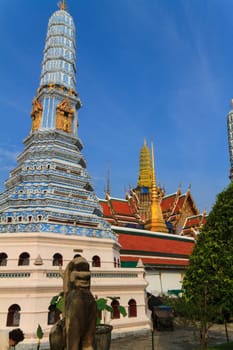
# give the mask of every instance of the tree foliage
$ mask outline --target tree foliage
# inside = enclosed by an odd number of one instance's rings
[[[188,268],[183,282],[184,298],[192,318],[199,321],[200,329],[200,336],[202,348],[206,348],[208,334],[208,330],[212,323],[221,318],[233,308],[233,184],[231,183],[224,191],[217,196],[216,202],[210,213],[206,224],[203,228],[200,234],[193,252],[190,258],[190,264]]]

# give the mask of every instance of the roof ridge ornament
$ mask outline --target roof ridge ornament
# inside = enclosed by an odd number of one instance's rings
[[[57,3],[57,4],[60,9],[61,10],[65,10],[66,12],[67,8],[68,10],[66,0],[63,0]]]

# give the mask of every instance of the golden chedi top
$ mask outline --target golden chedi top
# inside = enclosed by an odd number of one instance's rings
[[[152,183],[152,179],[151,177],[152,171],[151,160],[150,151],[147,145],[146,144],[146,140],[144,140],[144,144],[140,152],[140,159],[139,176],[137,186],[140,187],[144,187],[151,188]]]

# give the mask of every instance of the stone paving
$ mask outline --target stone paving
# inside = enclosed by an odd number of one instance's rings
[[[198,349],[198,335],[192,327],[184,327],[180,326],[174,328],[174,331],[165,331],[161,332],[155,331],[153,341],[151,332],[140,336],[135,335],[133,336],[115,339],[112,339],[111,350],[171,350],[194,350]],[[209,335],[209,344],[218,344],[226,342],[226,335],[224,325],[216,325],[211,328]],[[233,342],[233,324],[228,324],[228,330],[229,340]]]

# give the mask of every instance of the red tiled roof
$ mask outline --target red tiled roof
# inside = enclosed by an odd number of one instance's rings
[[[116,199],[112,199],[112,197],[110,201],[112,206],[116,214],[133,215],[132,211],[127,201],[126,200]]]
[[[119,242],[121,246],[122,251],[126,250],[139,251],[144,251],[154,253],[158,252],[163,253],[174,255],[180,254],[189,256],[191,254],[194,247],[194,241],[186,241],[169,238],[161,238],[157,236],[151,237],[139,235],[132,235],[121,233],[119,233]]]
[[[183,196],[180,196],[178,200],[174,209],[173,213],[178,213],[179,211],[182,207],[184,203],[185,199],[185,195],[181,195]]]
[[[172,194],[172,195],[165,197],[162,198],[161,203],[161,207],[163,212],[166,211],[172,210],[173,206],[174,206],[174,202],[176,198],[176,194]]]
[[[144,265],[162,265],[177,266],[175,265],[184,266],[188,266],[189,264],[189,260],[183,259],[175,259],[157,258],[150,258],[140,257]],[[122,262],[137,261],[138,259],[138,257],[125,256],[121,256],[121,260]]]
[[[101,200],[99,201],[102,207],[104,216],[109,217],[113,216],[112,215],[112,214],[107,201]]]
[[[185,228],[188,227],[199,225],[200,225],[201,219],[202,219],[202,215],[200,215],[196,216],[188,217],[186,222],[185,224]]]
[[[208,217],[206,216],[202,218],[202,225],[206,224],[206,223],[208,219]]]
[[[186,220],[185,224],[184,225],[184,229],[187,229],[191,227],[199,226],[204,225],[207,221],[207,216],[203,214],[199,214],[197,215],[188,217]]]

